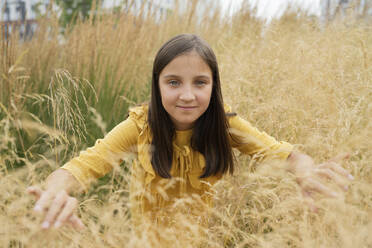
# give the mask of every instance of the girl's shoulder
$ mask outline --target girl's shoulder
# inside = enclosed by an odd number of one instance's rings
[[[143,128],[145,124],[147,124],[148,105],[147,103],[143,103],[143,104],[138,105],[129,108],[129,118],[133,120],[139,128]]]

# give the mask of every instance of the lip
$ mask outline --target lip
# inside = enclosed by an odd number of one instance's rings
[[[197,108],[196,106],[175,106],[178,108],[185,110],[191,110]]]

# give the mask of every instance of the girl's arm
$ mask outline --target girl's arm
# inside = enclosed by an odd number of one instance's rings
[[[349,155],[341,155],[327,162],[317,165],[316,165],[311,157],[303,153],[293,151],[293,146],[285,142],[278,142],[272,137],[254,127],[247,121],[237,116],[229,117],[230,134],[233,136],[232,145],[243,153],[256,156],[258,158],[287,159],[289,171],[293,173],[296,177],[297,181],[300,186],[305,197],[308,198],[311,208],[315,210],[312,197],[314,192],[317,192],[327,196],[335,197],[339,196],[335,191],[323,184],[324,178],[331,180],[340,186],[343,190],[347,190],[348,181],[354,178],[344,169],[340,165],[341,160],[348,158]]]
[[[120,164],[120,160],[124,158],[126,154],[134,150],[137,141],[138,133],[137,126],[131,118],[122,122],[112,130],[102,139],[97,140],[94,146],[81,152],[79,156],[71,160],[61,168],[55,171],[47,178],[44,191],[37,187],[32,187],[28,188],[28,192],[35,195],[38,199],[35,205],[34,210],[44,215],[43,228],[48,228],[53,226],[57,228],[66,223],[70,223],[76,228],[80,229],[84,227],[83,223],[74,213],[78,205],[77,199],[68,195],[71,193],[87,190],[91,182],[107,173],[115,166]]]
[[[78,202],[76,198],[70,196],[69,194],[73,192],[79,192],[83,190],[80,184],[71,173],[63,169],[58,169],[50,174],[46,181],[45,190],[41,190],[40,188],[33,186],[28,188],[27,191],[31,194],[35,195],[38,200],[35,205],[34,210],[39,213],[45,216],[42,225],[45,229],[53,226],[57,228],[69,222],[75,229],[83,229],[84,225],[82,222],[74,213],[78,205]]]
[[[296,176],[296,179],[302,190],[303,195],[307,198],[311,209],[315,211],[316,208],[313,202],[312,194],[315,192],[331,197],[337,197],[340,195],[338,193],[324,184],[322,179],[327,179],[332,181],[336,183],[339,187],[345,191],[348,189],[348,185],[349,181],[354,180],[353,176],[344,169],[339,163],[343,160],[349,158],[349,154],[340,155],[322,164],[316,165],[311,157],[303,153],[293,151],[289,156],[287,160],[289,165],[288,170]]]
[[[229,131],[232,138],[232,147],[237,148],[241,153],[253,156],[259,161],[270,158],[271,159],[281,159],[285,160],[293,150],[293,146],[286,142],[280,142],[271,136],[264,132],[259,130],[255,127],[248,121],[236,115],[229,118]]]

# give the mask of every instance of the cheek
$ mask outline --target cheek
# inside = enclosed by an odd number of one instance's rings
[[[204,101],[209,103],[212,95],[212,87],[211,87],[207,89],[206,90],[203,94],[203,96],[202,96]]]
[[[176,102],[177,96],[176,92],[165,89],[162,89],[160,90],[161,94],[161,99],[164,107],[167,107],[164,105],[167,105],[173,103],[175,100]]]

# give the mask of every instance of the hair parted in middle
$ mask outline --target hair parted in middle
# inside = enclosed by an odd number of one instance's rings
[[[221,175],[227,172],[233,173],[234,169],[234,159],[229,137],[228,124],[225,112],[221,90],[219,71],[216,57],[210,46],[202,39],[198,36],[193,34],[180,34],[167,41],[160,49],[156,55],[153,65],[152,79],[151,98],[149,106],[148,117],[149,126],[152,133],[152,148],[151,161],[154,171],[160,176],[164,178],[171,178],[170,172],[172,164],[173,152],[173,147],[172,143],[175,133],[175,128],[169,115],[166,111],[162,104],[159,83],[159,76],[163,69],[174,59],[178,56],[194,51],[204,60],[211,70],[213,79],[213,83],[211,97],[209,105],[206,111],[197,119],[193,128],[191,140],[191,148],[199,152],[204,156],[206,165],[205,169],[200,178],[205,178],[214,175]]]

